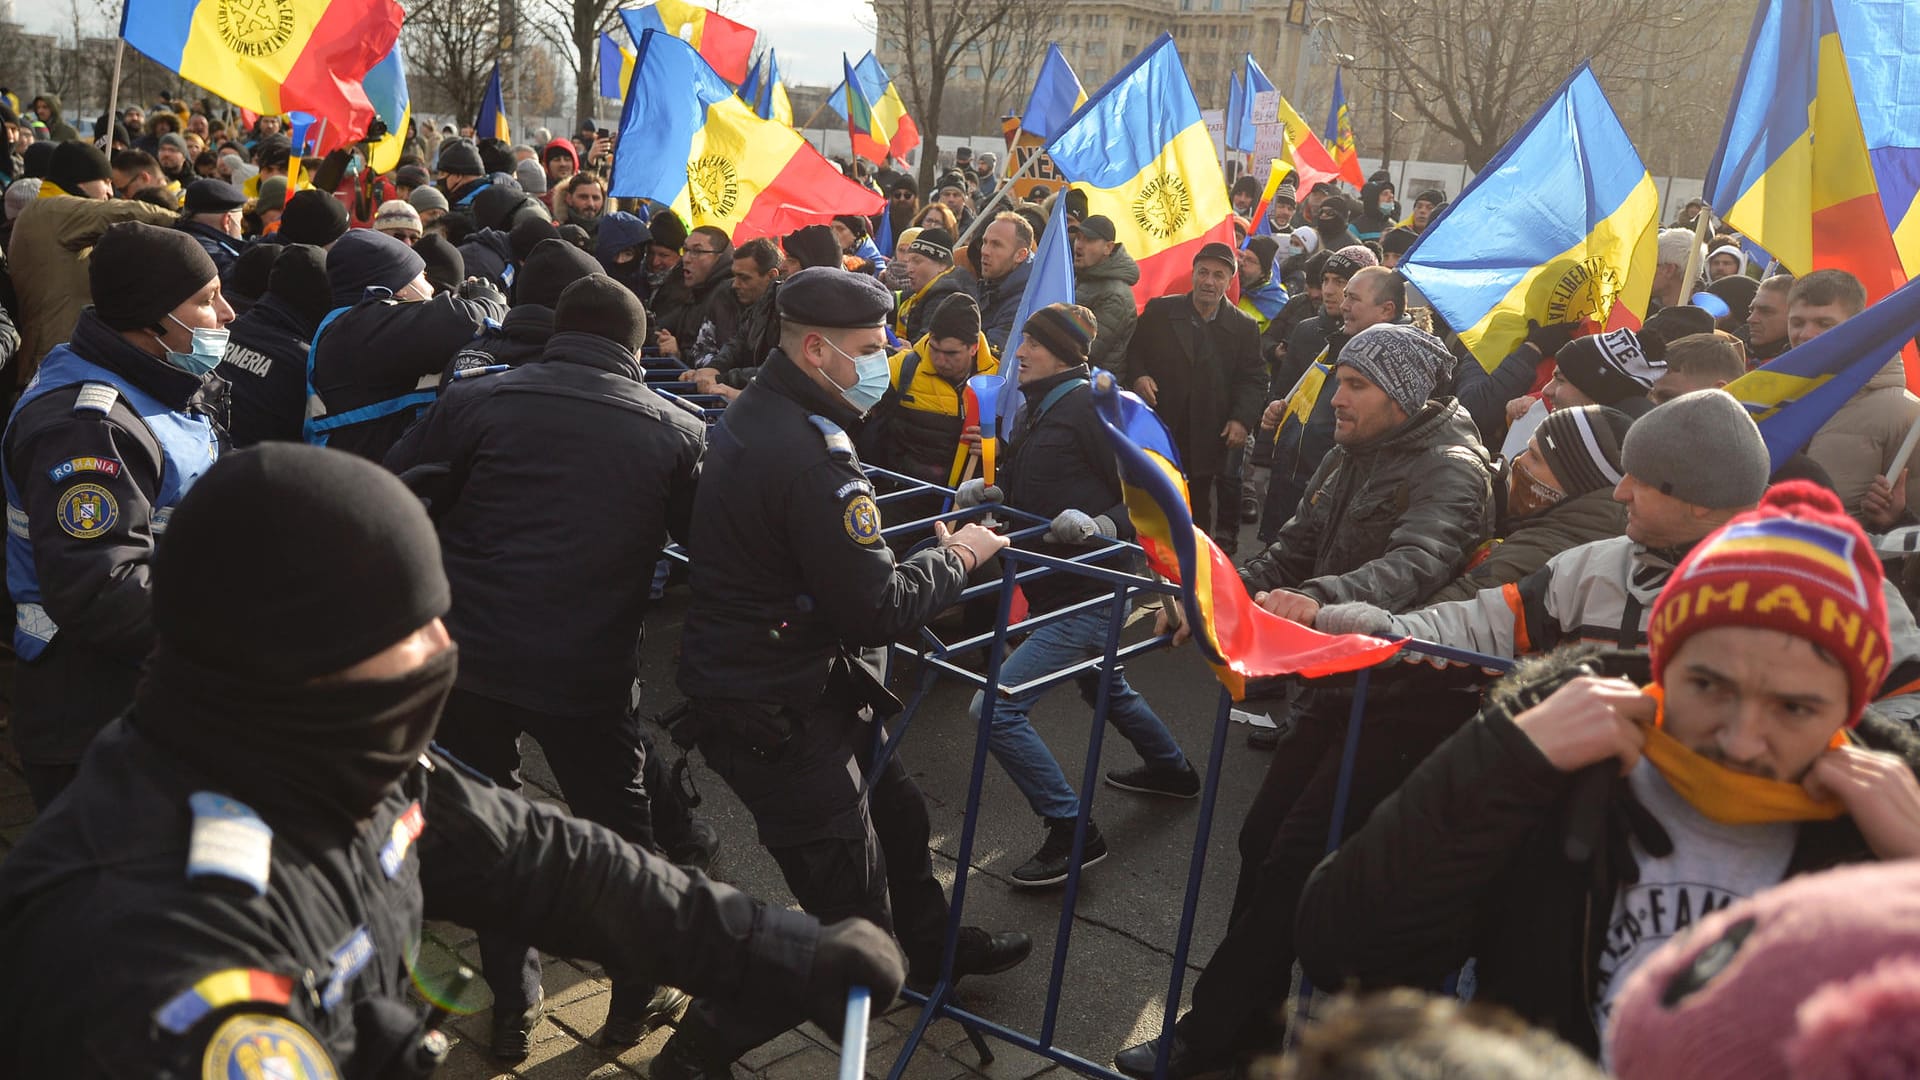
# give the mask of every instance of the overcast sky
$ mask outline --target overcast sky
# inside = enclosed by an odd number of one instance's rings
[[[844,50],[854,61],[873,46],[871,0],[723,0],[719,8],[729,17],[755,27],[761,34],[759,46],[775,48],[787,84],[834,85],[841,80],[841,54]],[[68,4],[54,0],[13,0],[15,15],[31,31],[60,33],[70,25]],[[110,26],[103,21],[94,30],[103,34],[110,32]]]

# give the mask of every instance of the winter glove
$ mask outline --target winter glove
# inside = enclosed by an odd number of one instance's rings
[[[1540,351],[1542,358],[1551,358],[1577,335],[1581,325],[1576,322],[1542,324],[1529,319],[1525,342],[1533,345]]]
[[[478,277],[469,277],[458,286],[457,294],[460,298],[468,300],[491,300],[504,306],[507,298],[491,280]]]
[[[1359,633],[1364,634],[1386,634],[1392,631],[1392,616],[1385,610],[1363,602],[1355,602],[1322,606],[1315,616],[1313,628],[1324,633],[1333,634]]]
[[[1044,539],[1051,542],[1074,544],[1085,544],[1097,535],[1110,538],[1115,537],[1117,532],[1114,522],[1105,515],[1091,516],[1075,508],[1062,511],[1054,518]]]
[[[964,482],[956,490],[954,501],[954,509],[965,509],[988,503],[1000,503],[1004,501],[1004,493],[999,487],[988,485],[984,479],[976,478]]]
[[[843,1029],[848,991],[855,986],[870,987],[872,1015],[878,1016],[891,1005],[905,981],[906,971],[903,955],[891,936],[864,918],[848,918],[822,928],[803,995],[807,1016],[836,1038]]]

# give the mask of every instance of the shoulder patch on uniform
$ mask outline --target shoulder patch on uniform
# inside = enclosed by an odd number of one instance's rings
[[[346,995],[347,987],[367,966],[373,958],[375,947],[368,926],[361,925],[339,946],[332,951],[329,958],[331,966],[327,982],[321,993],[320,1001],[323,1008],[330,1011],[339,1005]]]
[[[56,484],[78,473],[85,472],[96,472],[111,477],[117,477],[123,468],[117,459],[98,457],[76,457],[53,467],[49,471],[49,480]]]
[[[405,858],[413,843],[424,831],[425,823],[423,809],[417,799],[394,821],[388,840],[379,853],[379,859],[382,870],[389,879],[397,877],[404,864]]]
[[[871,495],[874,491],[873,486],[865,479],[848,480],[834,491],[833,498],[837,500],[845,499],[848,495],[859,492]]]
[[[58,504],[57,516],[62,530],[75,538],[85,540],[97,538],[108,532],[118,520],[119,510],[115,497],[102,486],[84,482],[73,487],[63,494]]]
[[[339,1074],[330,1057],[314,1035],[290,1019],[269,1014],[242,1012],[225,1019],[215,1030],[202,1055],[200,1075],[204,1080],[338,1080]]]
[[[849,537],[862,545],[871,545],[881,541],[881,521],[878,508],[873,499],[865,494],[860,494],[847,505],[843,517],[843,525]]]
[[[821,434],[830,457],[843,461],[851,462],[856,460],[855,448],[851,438],[834,422],[822,416],[810,414],[807,419]]]
[[[235,1004],[253,1002],[284,1006],[290,1001],[293,979],[289,976],[254,969],[232,968],[205,975],[192,986],[164,1002],[154,1013],[155,1022],[162,1029],[174,1034],[185,1034],[211,1013]]]
[[[111,384],[95,382],[84,383],[76,399],[73,411],[76,413],[90,411],[104,414],[110,411],[119,396],[118,390]]]
[[[189,880],[216,878],[240,882],[252,888],[256,895],[265,895],[270,874],[272,830],[251,807],[230,797],[202,790],[188,797],[193,820],[189,846],[187,874]]]

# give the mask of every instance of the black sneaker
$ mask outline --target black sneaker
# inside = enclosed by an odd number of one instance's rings
[[[1053,819],[1048,818],[1046,838],[1036,854],[1011,873],[1012,882],[1016,887],[1036,888],[1059,884],[1067,879],[1070,866],[1075,825],[1074,818]],[[1104,860],[1108,854],[1108,847],[1093,821],[1088,820],[1080,867],[1084,870]]]
[[[490,1049],[494,1058],[500,1061],[521,1061],[530,1055],[532,1035],[544,1012],[544,990],[540,989],[534,1001],[524,1012],[516,1014],[496,1012],[493,1018]]]
[[[1107,784],[1123,790],[1182,799],[1196,798],[1201,790],[1201,780],[1190,762],[1177,769],[1147,764],[1129,770],[1108,772],[1105,777]]]
[[[1027,934],[1015,931],[991,933],[980,927],[962,926],[959,931],[953,974],[954,983],[966,975],[988,975],[1004,972],[1023,962],[1032,952],[1032,940]],[[923,995],[929,993],[938,979],[938,955],[930,963],[911,967],[905,984],[908,989]]]
[[[1259,521],[1261,507],[1258,501],[1250,497],[1243,497],[1241,501],[1241,520],[1243,524],[1253,524]]]
[[[674,987],[660,986],[637,1014],[627,1015],[610,1012],[600,1032],[599,1043],[603,1048],[620,1048],[638,1044],[659,1027],[672,1025],[691,1002],[690,995]]]
[[[676,1031],[649,1064],[648,1073],[649,1080],[733,1080],[736,1076],[730,1061],[709,1051],[701,1045],[705,1041],[690,1022]]]

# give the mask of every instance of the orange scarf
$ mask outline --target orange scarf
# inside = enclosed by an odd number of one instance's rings
[[[1833,820],[1846,814],[1845,806],[1836,800],[1815,800],[1801,784],[1769,779],[1730,769],[1693,751],[1664,731],[1665,707],[1664,688],[1656,684],[1641,689],[1657,703],[1655,724],[1646,731],[1645,756],[1680,796],[1703,815],[1720,824],[1739,825]],[[1836,748],[1848,742],[1845,731],[1837,732],[1831,745]]]

